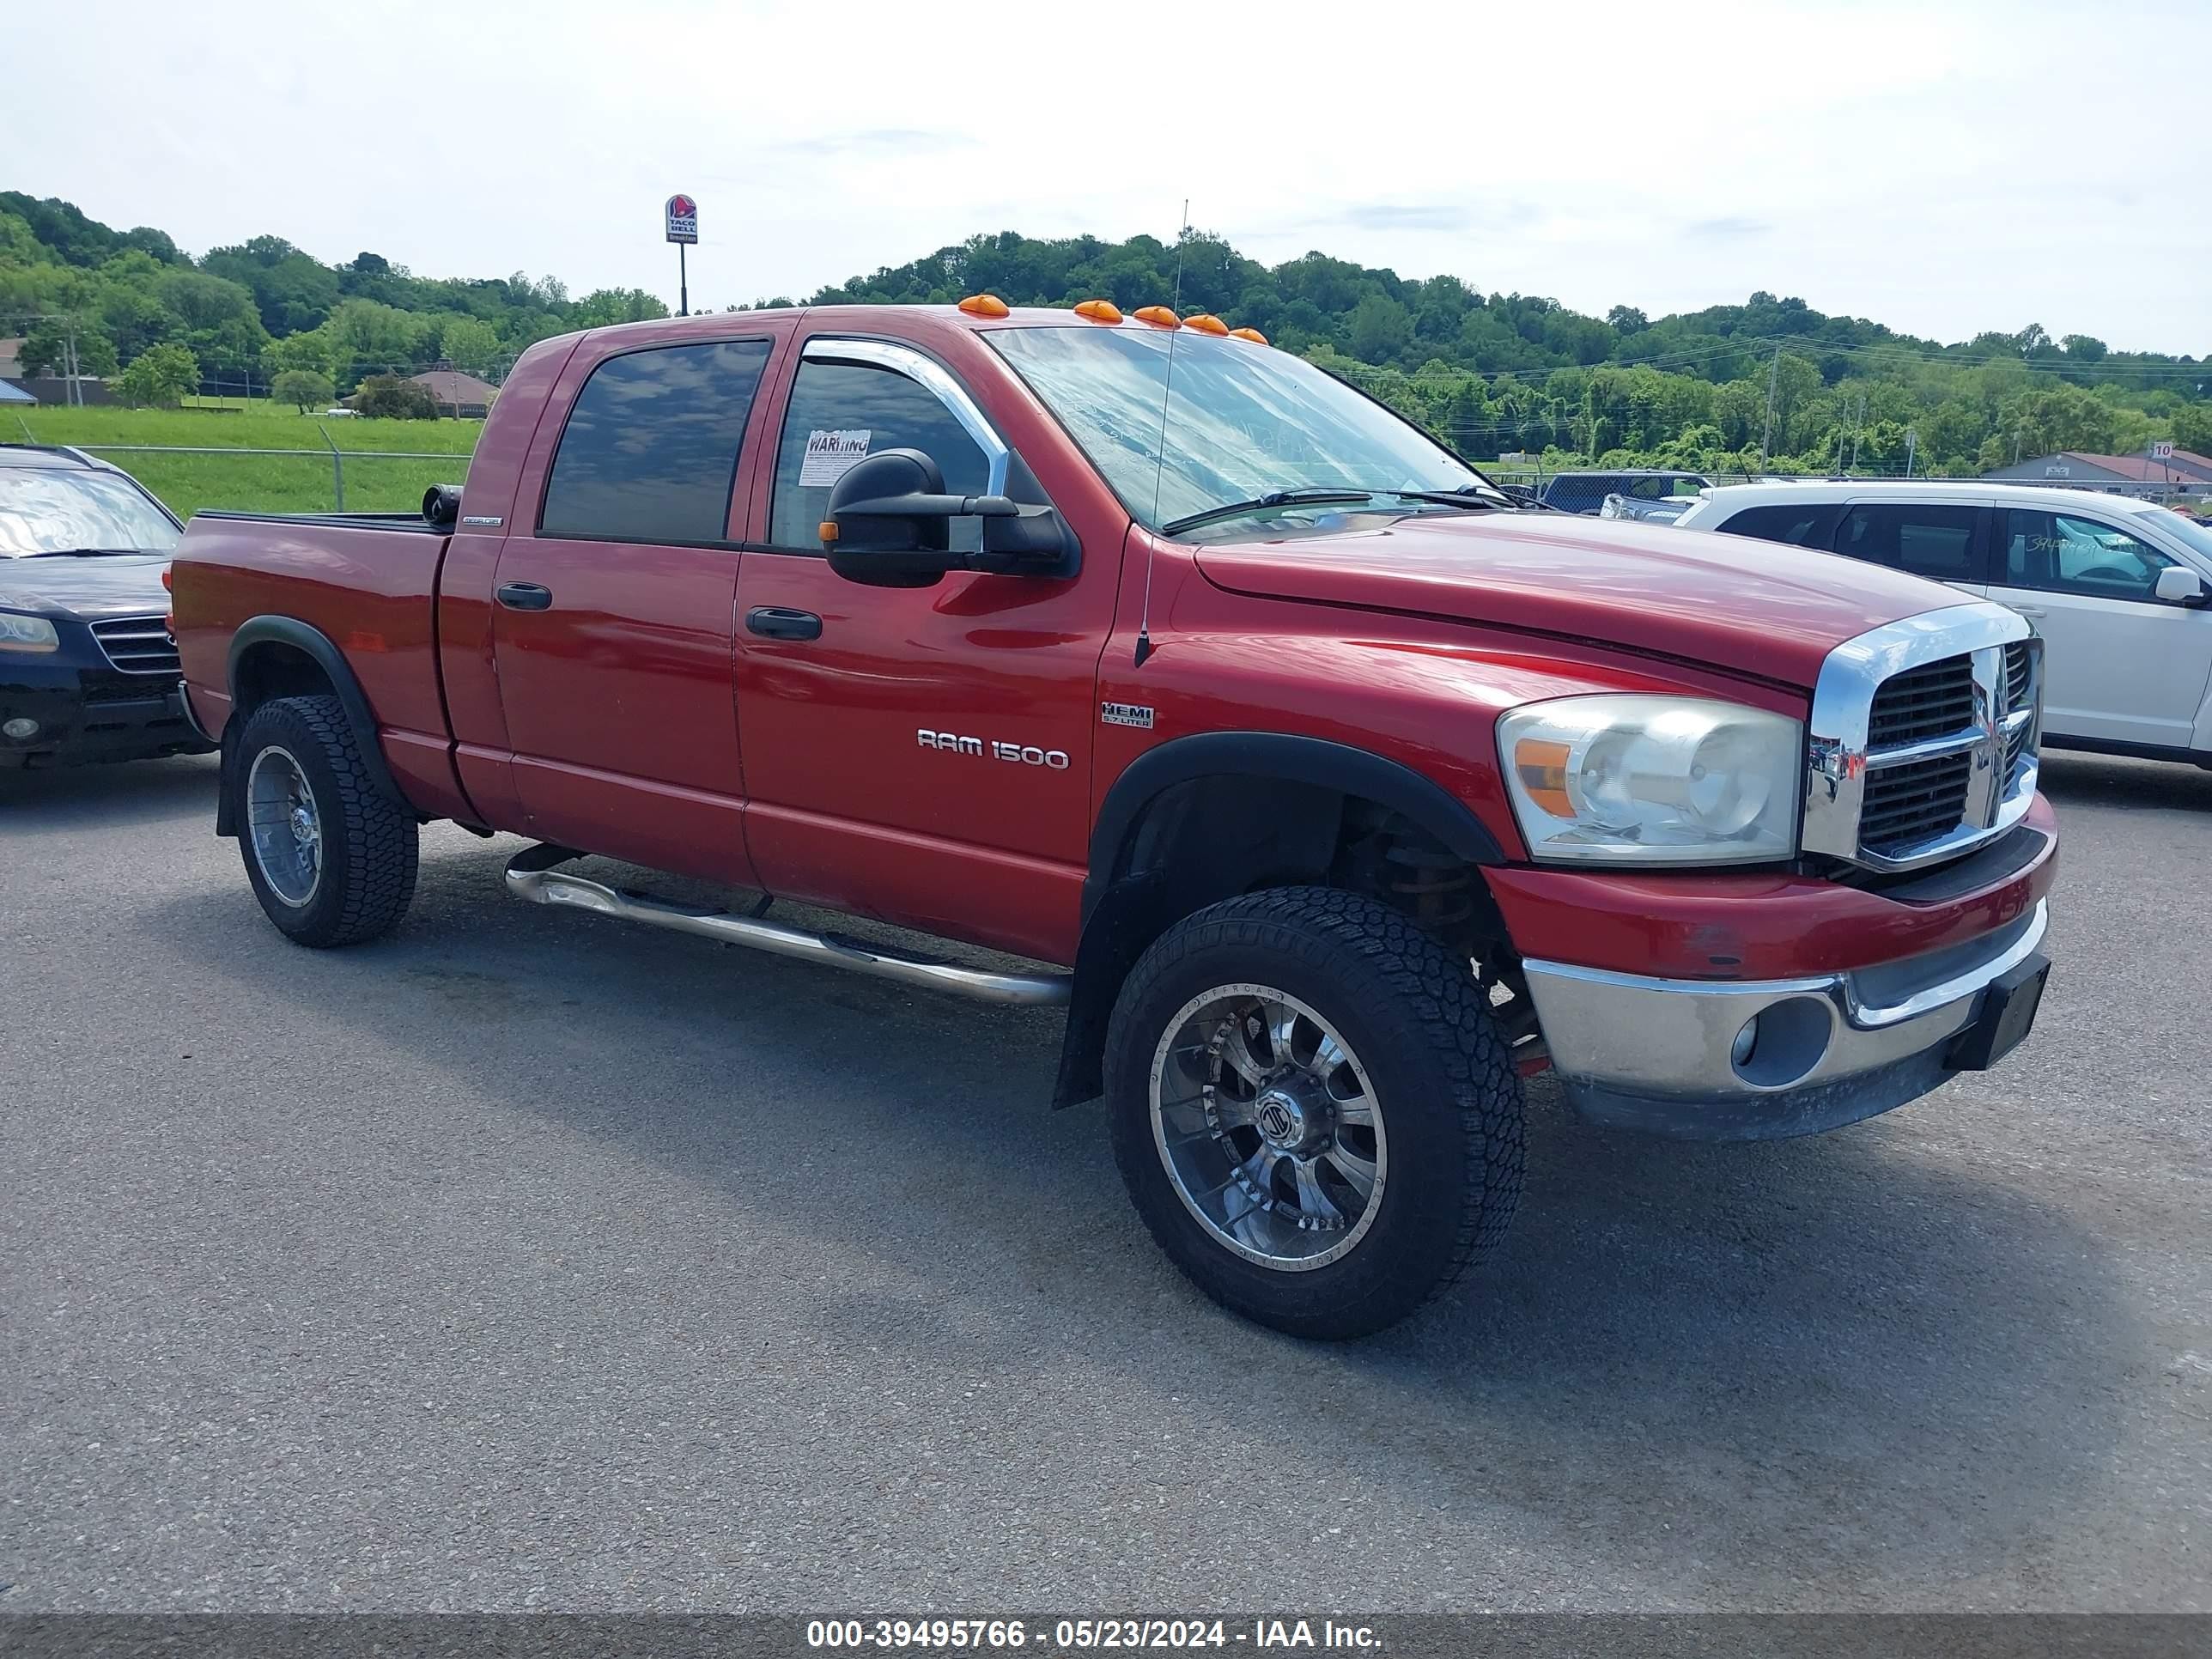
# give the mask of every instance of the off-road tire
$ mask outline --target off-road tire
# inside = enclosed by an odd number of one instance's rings
[[[1310,887],[1265,890],[1220,902],[1176,923],[1144,953],[1117,998],[1106,1042],[1106,1084],[1115,1155],[1136,1207],[1163,1249],[1207,1296],[1253,1321],[1302,1337],[1333,1340],[1365,1336],[1398,1322],[1447,1287],[1503,1237],[1524,1183],[1524,1109],[1518,1075],[1469,969],[1396,910],[1347,890]],[[1223,1243],[1185,1207],[1153,1138],[1151,1092],[1152,1060],[1178,1010],[1211,988],[1241,983],[1267,984],[1304,1001],[1342,1033],[1372,1081],[1389,1135],[1389,1170],[1373,1224],[1346,1255],[1317,1267],[1293,1272],[1245,1260]]]
[[[373,781],[342,704],[332,696],[276,698],[258,707],[246,722],[228,774],[233,813],[247,878],[269,920],[293,942],[318,949],[349,945],[376,938],[394,927],[411,901],[418,873],[418,836],[416,819]],[[274,746],[295,757],[310,790],[321,825],[322,871],[314,892],[307,903],[293,907],[276,896],[257,856],[248,816],[247,785],[257,756]]]

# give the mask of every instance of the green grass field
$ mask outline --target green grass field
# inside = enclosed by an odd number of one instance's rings
[[[51,407],[0,411],[0,440],[79,445],[132,473],[183,517],[202,507],[254,511],[329,511],[334,507],[333,465],[317,419],[258,399],[251,404],[210,402],[174,410]],[[462,483],[481,421],[408,421],[340,418],[319,422],[342,452],[347,510],[412,510],[431,483]],[[164,454],[108,446],[133,446],[314,450],[315,455]],[[386,459],[355,452],[417,452],[441,457],[435,459]]]

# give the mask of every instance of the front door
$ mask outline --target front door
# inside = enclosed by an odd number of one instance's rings
[[[517,792],[532,833],[544,839],[735,885],[754,884],[742,823],[743,785],[732,690],[738,551],[729,523],[746,434],[777,331],[750,322],[742,337],[648,345],[607,356],[580,349],[564,372],[551,406],[574,400],[564,429],[538,432],[515,508],[519,526],[501,550],[494,580],[493,648]]]
[[[2045,640],[2043,728],[2051,734],[2166,749],[2188,750],[2212,674],[2212,612],[2158,600],[2154,593],[2160,571],[2179,562],[2112,523],[2082,514],[2005,507],[2000,559],[1988,596],[2027,616]]]
[[[1086,857],[1096,667],[1114,609],[1123,521],[1109,545],[1085,544],[1080,573],[1067,580],[957,573],[923,588],[874,587],[842,580],[830,569],[817,536],[840,459],[910,447],[934,459],[951,494],[1003,493],[1030,503],[1046,500],[1036,480],[965,388],[935,359],[905,343],[816,337],[805,343],[785,398],[759,539],[749,544],[738,584],[738,724],[745,754],[749,843],[767,889],[949,936],[994,940],[1047,957],[1075,932]],[[980,520],[954,520],[952,545],[976,546]]]

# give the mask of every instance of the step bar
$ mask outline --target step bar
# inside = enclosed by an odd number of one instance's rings
[[[504,878],[509,893],[527,902],[574,908],[678,932],[1002,1006],[1032,1006],[1066,1005],[1071,998],[1072,975],[1055,974],[1020,975],[995,973],[895,952],[838,934],[814,933],[751,916],[687,907],[556,871],[550,866],[585,855],[568,848],[545,845],[525,850],[508,863]]]

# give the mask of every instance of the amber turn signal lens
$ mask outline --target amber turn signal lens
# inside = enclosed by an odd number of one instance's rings
[[[161,583],[166,591],[173,591],[172,572],[170,567],[164,567],[161,574]]]
[[[1515,770],[1534,804],[1556,818],[1572,819],[1577,814],[1566,790],[1566,774],[1570,756],[1569,744],[1554,740],[1529,738],[1519,742],[1514,749]]]
[[[1228,331],[1230,337],[1236,337],[1264,346],[1269,343],[1267,337],[1257,330],[1248,327],[1241,327]]]
[[[1216,337],[1225,337],[1229,332],[1228,327],[1219,318],[1210,313],[1201,313],[1184,319],[1184,325],[1196,331]]]
[[[824,520],[818,523],[817,531],[819,538],[826,546],[836,544],[839,535],[839,526],[835,520]]]
[[[1079,303],[1073,308],[1076,314],[1105,324],[1119,324],[1122,319],[1122,313],[1111,302],[1103,299],[1094,299]]]
[[[1150,306],[1138,309],[1133,314],[1136,319],[1158,327],[1175,328],[1181,325],[1181,320],[1170,308],[1162,306]]]
[[[960,301],[957,307],[961,312],[975,316],[991,318],[1004,318],[1009,314],[1009,308],[1004,301],[991,295],[984,294],[969,296]]]

